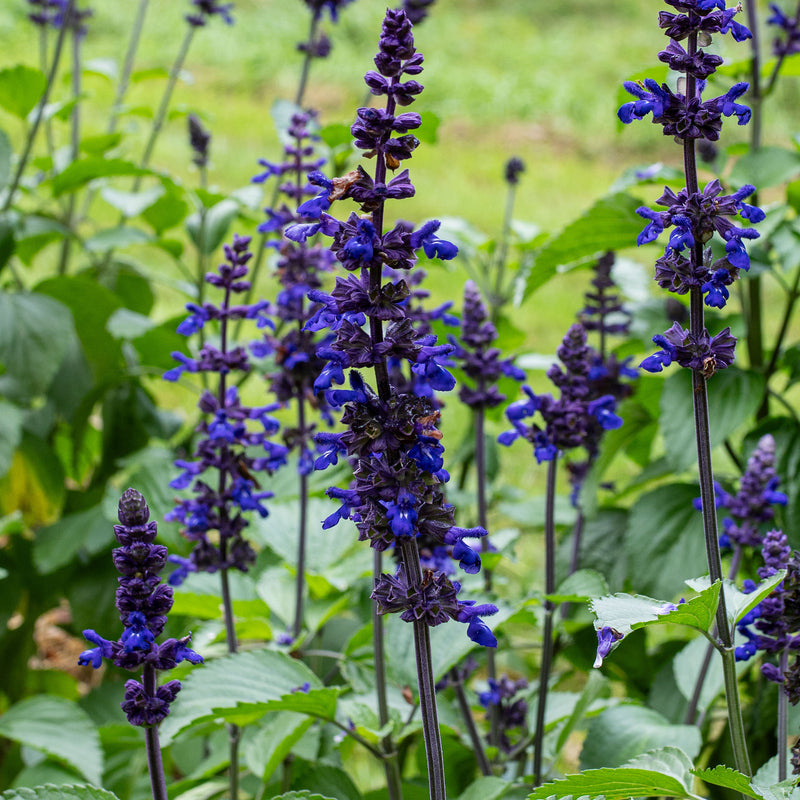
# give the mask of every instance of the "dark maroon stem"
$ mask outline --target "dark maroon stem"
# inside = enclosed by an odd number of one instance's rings
[[[165,776],[159,740],[158,727],[154,725],[145,728],[146,753],[150,778],[153,800],[167,800],[167,793]],[[145,664],[143,669],[142,682],[146,695],[150,697],[156,697],[157,681],[157,673],[155,667],[151,664]]]

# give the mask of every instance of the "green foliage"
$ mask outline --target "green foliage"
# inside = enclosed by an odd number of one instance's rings
[[[117,800],[116,794],[94,786],[64,784],[60,785],[47,784],[31,788],[10,789],[0,794],[1,800]]]
[[[43,96],[47,83],[45,75],[39,70],[22,64],[0,70],[0,106],[15,116],[25,119]]]

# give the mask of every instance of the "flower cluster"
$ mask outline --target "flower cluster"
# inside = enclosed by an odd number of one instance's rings
[[[211,572],[232,567],[245,571],[256,555],[241,533],[248,523],[243,513],[253,511],[264,517],[269,513],[262,502],[273,494],[261,490],[253,473],[273,471],[286,462],[286,448],[269,440],[280,426],[270,414],[278,405],[251,408],[242,404],[236,386],[227,386],[227,378],[233,372],[247,372],[251,368],[247,352],[243,347],[228,348],[229,324],[230,320],[255,319],[260,327],[271,323],[264,315],[267,305],[264,300],[250,306],[230,304],[232,295],[248,291],[250,284],[246,280],[250,238],[236,236],[232,246],[225,246],[226,262],[214,273],[206,274],[206,282],[224,292],[224,298],[220,307],[210,302],[186,304],[191,315],[179,325],[178,332],[187,336],[200,331],[212,320],[219,321],[219,348],[206,341],[201,347],[197,358],[188,357],[179,352],[171,353],[180,365],[165,373],[165,379],[175,381],[184,373],[216,373],[218,380],[217,392],[203,391],[198,406],[204,416],[197,429],[200,437],[192,460],[175,461],[182,473],[169,484],[176,489],[192,488],[194,498],[181,500],[167,518],[183,524],[185,536],[195,544],[190,558],[169,557],[180,566],[170,577],[170,583],[177,586],[190,572],[200,570]],[[260,447],[265,454],[255,458],[246,448]],[[248,420],[259,426],[255,432],[247,429]],[[208,534],[217,531],[213,540]]]
[[[193,114],[188,114],[187,119],[190,146],[194,154],[192,161],[201,170],[207,167],[209,158],[209,148],[211,140],[211,136],[210,132],[204,129],[199,119]]]
[[[737,624],[737,629],[746,641],[735,649],[736,661],[747,661],[759,651],[775,655],[786,649],[800,649],[800,635],[790,635],[797,628],[789,626],[793,620],[786,619],[784,587],[782,582],[771,594],[748,613]],[[758,571],[758,576],[763,580],[771,577],[781,570],[787,567],[791,553],[787,538],[781,530],[771,530],[764,536],[762,544],[762,553],[764,564]],[[773,682],[782,683],[785,678],[774,664],[764,663],[761,669],[763,675]],[[749,594],[757,588],[753,580],[745,580],[744,591]]]
[[[84,630],[84,638],[95,646],[80,653],[78,664],[99,668],[105,658],[123,669],[134,670],[144,666],[143,681],[133,679],[126,681],[124,699],[121,706],[131,724],[138,726],[155,726],[169,714],[170,706],[182,686],[178,680],[172,680],[156,689],[155,670],[170,670],[180,661],[203,662],[203,658],[189,648],[190,635],[178,640],[171,638],[159,644],[155,640],[163,632],[173,601],[172,588],[161,583],[160,573],[167,560],[167,548],[154,543],[157,533],[157,523],[149,520],[149,509],[142,495],[134,489],[127,489],[120,498],[118,509],[119,524],[113,527],[120,546],[113,551],[114,564],[121,576],[116,594],[116,604],[124,630],[118,641],[107,641],[92,629]]]
[[[453,346],[436,344],[436,336],[418,330],[409,311],[410,286],[403,277],[382,281],[385,268],[408,271],[417,264],[417,251],[423,249],[429,258],[452,258],[458,249],[437,236],[439,221],[428,222],[415,230],[402,221],[383,233],[383,208],[386,200],[414,196],[408,169],[386,182],[387,169],[396,170],[420,142],[407,131],[420,127],[420,115],[410,112],[395,114],[397,107],[410,105],[423,88],[413,77],[422,71],[422,55],[416,52],[410,22],[403,11],[386,10],[375,66],[364,78],[372,93],[386,98],[385,108],[360,108],[351,130],[358,147],[377,160],[374,179],[360,166],[343,178],[329,179],[313,172],[308,178],[321,188],[317,197],[301,205],[298,212],[319,221],[288,227],[286,235],[298,243],[319,232],[333,238],[331,249],[349,276],[337,278],[331,294],[312,291],[309,296],[320,308],[305,328],[330,327],[336,338],[319,352],[330,360],[314,385],[332,406],[344,406],[342,420],[347,429],[343,434],[317,434],[317,440],[326,450],[315,462],[318,469],[334,463],[344,453],[354,466],[354,481],[349,489],[330,488],[328,495],[341,501],[341,507],[324,522],[325,529],[348,517],[356,522],[360,538],[379,551],[395,546],[404,554],[396,575],[381,575],[373,595],[381,612],[400,612],[403,619],[437,625],[451,618],[468,624],[468,635],[479,644],[496,646],[496,639],[481,618],[497,608],[457,599],[459,584],[451,581],[444,570],[420,572],[418,536],[432,547],[452,547],[452,556],[469,574],[480,570],[480,556],[464,540],[485,535],[485,530],[455,527],[453,507],[445,502],[441,487],[449,477],[443,465],[439,413],[430,397],[400,390],[390,383],[388,362],[403,361],[435,391],[450,391],[456,383],[444,363]],[[345,198],[355,199],[365,214],[338,221],[326,213],[333,201]],[[359,369],[374,368],[378,391],[368,385]],[[350,389],[332,387],[344,382],[348,367]]]
[[[769,3],[772,15],[767,19],[767,23],[773,25],[780,30],[781,34],[777,35],[773,43],[773,52],[776,57],[781,58],[800,52],[800,16],[789,17],[774,3]]]
[[[524,678],[514,681],[505,675],[498,680],[488,679],[489,689],[479,694],[479,702],[487,709],[495,705],[498,709],[499,747],[505,752],[511,752],[512,744],[509,734],[515,731],[525,732],[528,712],[528,701],[520,695],[528,688],[528,683]]]
[[[474,282],[468,281],[465,286],[460,338],[449,336],[449,341],[454,346],[453,358],[472,382],[472,386],[463,384],[458,392],[461,402],[474,409],[494,408],[505,400],[505,396],[498,390],[497,383],[503,375],[521,382],[525,377],[525,373],[513,364],[513,359],[501,359],[501,350],[491,345],[498,337],[497,329],[489,318],[478,288]]]
[[[278,237],[269,243],[277,252],[276,270],[282,288],[271,310],[283,335],[268,333],[263,341],[250,348],[259,357],[273,356],[277,370],[269,375],[271,389],[280,403],[306,403],[331,422],[330,411],[323,395],[315,395],[314,386],[327,361],[319,353],[325,351],[335,337],[332,333],[322,337],[316,335],[321,326],[309,323],[319,309],[316,303],[307,303],[307,294],[318,292],[322,287],[321,274],[331,269],[333,256],[326,247],[304,241],[297,242],[282,236],[284,228],[304,220],[306,209],[304,199],[318,195],[318,189],[306,179],[308,175],[317,171],[326,161],[315,156],[315,143],[319,138],[313,131],[316,121],[315,112],[296,112],[292,117],[287,131],[289,139],[284,146],[284,162],[277,164],[262,160],[258,163],[266,169],[252,180],[258,184],[272,177],[281,182],[277,190],[296,207],[300,203],[300,210],[295,214],[285,201],[277,207],[266,209],[268,219],[257,228],[261,233],[274,234]],[[300,452],[299,469],[304,475],[312,471],[314,459],[308,444],[315,427],[306,423],[304,417],[297,427],[284,429],[284,442],[290,450],[296,449]]]
[[[570,328],[557,352],[563,366],[555,364],[548,370],[548,377],[561,390],[558,400],[548,394],[536,395],[528,385],[522,387],[527,399],[511,404],[506,410],[506,415],[514,428],[499,435],[498,441],[506,447],[518,438],[526,439],[533,445],[535,457],[539,463],[554,459],[560,451],[569,450],[581,446],[588,447],[593,440],[590,431],[596,426],[605,431],[622,426],[622,419],[616,415],[616,398],[611,394],[598,395],[590,377],[593,363],[593,351],[586,343],[586,332],[580,324],[574,324]],[[536,423],[527,424],[524,420],[533,416],[538,412],[544,425]]]
[[[722,519],[723,531],[719,539],[721,547],[760,547],[763,539],[763,526],[775,517],[774,505],[787,505],[787,496],[778,490],[780,480],[775,471],[775,442],[770,433],[762,436],[750,457],[741,479],[739,491],[735,494],[728,494],[720,484],[715,483],[715,499],[717,506],[727,509],[730,515]],[[701,510],[700,497],[694,501],[696,509]]]
[[[56,20],[61,13],[62,15],[68,4],[68,0],[27,0],[29,8],[28,18],[36,25],[43,28],[49,26],[58,27]]]
[[[194,28],[204,27],[213,16],[220,16],[226,24],[232,25],[234,21],[230,13],[234,6],[233,2],[219,2],[219,0],[191,0],[191,4],[195,7],[193,11],[185,17],[190,26]]]
[[[684,76],[678,93],[648,78],[643,84],[628,82],[624,86],[637,99],[622,106],[617,114],[624,124],[651,114],[654,123],[662,125],[664,134],[676,137],[694,163],[694,141],[713,142],[719,138],[723,117],[735,116],[741,126],[750,120],[750,109],[736,101],[748,90],[748,83],[737,83],[723,95],[705,101],[701,98],[707,79],[722,62],[720,57],[706,51],[713,33],[729,33],[739,42],[751,37],[749,30],[734,19],[741,7],[726,9],[724,0],[665,0],[680,13],[661,11],[658,22],[671,42],[659,55],[659,59]],[[754,224],[764,219],[764,211],[744,202],[756,189],[747,184],[731,195],[723,195],[719,180],[710,181],[701,192],[692,173],[693,185],[676,193],[667,187],[657,203],[667,210],[658,212],[642,206],[636,212],[649,221],[637,240],[639,245],[655,241],[665,230],[672,229],[664,254],[656,263],[655,279],[661,287],[678,294],[702,295],[707,305],[722,309],[730,295],[728,287],[738,276],[739,269],[749,270],[750,263],[744,242],[760,236],[753,228],[736,226],[730,218],[738,215]],[[708,377],[733,362],[735,341],[728,328],[713,338],[705,329],[688,332],[676,323],[670,330],[652,340],[663,348],[641,364],[643,369],[656,373],[674,361]],[[714,261],[710,243],[715,233],[724,241],[725,254]],[[679,42],[688,39],[687,50]]]

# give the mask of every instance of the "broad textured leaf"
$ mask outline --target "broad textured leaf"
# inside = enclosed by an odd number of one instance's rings
[[[75,338],[75,330],[71,313],[63,304],[43,294],[0,292],[0,362],[5,368],[5,373],[0,380],[0,385],[10,381],[14,383],[5,393],[16,390],[24,395],[36,395],[45,391],[53,379],[66,353],[69,340]]]
[[[244,705],[252,706],[281,700],[306,683],[314,690],[322,689],[319,679],[303,664],[279,652],[261,650],[240,653],[207,662],[203,667],[197,668],[183,681],[183,688],[173,706],[170,715],[161,725],[162,743],[166,745],[178,733],[196,722],[211,720]]]
[[[20,64],[15,66],[0,70],[0,104],[4,109],[18,117],[25,119],[41,98],[45,90],[47,81],[45,75],[37,69]]]
[[[731,624],[737,622],[764,599],[769,596],[778,584],[782,581],[786,574],[784,570],[780,570],[774,575],[760,583],[755,591],[749,594],[745,594],[729,580],[723,580],[727,613]],[[709,576],[704,576],[696,579],[685,580],[686,584],[696,591],[705,591],[709,585]]]
[[[673,597],[681,590],[686,574],[700,574],[707,568],[701,514],[693,507],[693,501],[700,491],[695,484],[670,484],[656,489],[640,497],[631,509],[625,543],[625,549],[628,561],[628,575],[634,577],[637,588],[648,594]]]
[[[201,252],[205,254],[211,254],[220,246],[225,238],[232,223],[239,213],[239,206],[234,200],[224,199],[205,211],[205,215],[201,222],[200,212],[191,215],[186,221],[186,227],[191,239]]]
[[[9,708],[0,719],[0,735],[47,754],[74,767],[92,783],[100,783],[103,769],[103,756],[98,732],[88,716],[78,705],[60,697],[45,695],[39,695],[22,701]]]
[[[761,190],[790,181],[800,173],[800,155],[797,151],[775,146],[764,146],[746,154],[737,160],[730,172],[729,179],[733,185],[738,187],[747,184],[755,185]]]
[[[89,156],[72,163],[52,180],[53,193],[55,197],[77,190],[91,181],[99,178],[119,176],[134,176],[150,174],[149,170],[138,167],[135,163],[122,159],[115,158],[107,159],[100,156]]]
[[[714,785],[731,789],[741,794],[760,800],[761,795],[752,788],[749,778],[735,770],[723,765],[719,765],[711,769],[703,769],[693,770],[693,774],[705,782]]]
[[[207,573],[196,573],[190,575],[175,593],[173,612],[206,619],[216,619],[220,617],[221,602],[218,576]],[[267,604],[258,596],[250,574],[233,571],[229,575],[229,589],[235,617],[239,620],[255,617],[268,618],[270,609]]]
[[[764,386],[763,377],[754,372],[742,370],[736,367],[730,367],[717,373],[708,382],[708,391],[711,447],[719,446],[755,413],[760,404]],[[694,427],[686,422],[693,419],[691,371],[682,369],[671,375],[665,380],[660,402],[660,422],[667,457],[674,470],[680,472],[694,464],[697,458]]]
[[[639,233],[644,226],[643,220],[635,214],[635,209],[641,205],[639,201],[624,192],[601,198],[578,218],[546,242],[535,255],[532,265],[526,268],[520,275],[516,296],[523,301],[552,277],[560,267],[576,266],[592,262],[600,255],[609,250],[618,250],[634,246]]]
[[[591,720],[581,754],[581,768],[612,767],[621,766],[627,761],[656,748],[679,747],[692,759],[698,755],[702,742],[700,731],[692,725],[674,725],[656,711],[642,706],[632,705],[620,705],[605,710]]]
[[[120,211],[126,218],[135,217],[151,206],[166,193],[163,186],[158,185],[151,188],[137,192],[129,192],[116,189],[112,187],[106,187],[101,190],[101,196],[113,207]]]
[[[293,785],[299,788],[305,789],[313,793],[342,800],[361,800],[361,794],[347,773],[342,769],[324,764],[314,764],[294,778]]]
[[[112,523],[104,515],[101,507],[97,506],[90,509],[65,516],[53,525],[40,529],[36,533],[34,544],[34,561],[37,571],[43,575],[49,574],[72,561],[78,553],[90,556],[110,547],[114,539]]]
[[[607,800],[623,800],[627,798],[641,796],[660,796],[699,799],[691,790],[691,759],[679,748],[670,746],[648,752],[620,767],[593,769],[542,785],[529,795],[528,800],[545,800],[552,797],[564,798],[568,796],[592,798],[603,797]]]
[[[585,602],[591,598],[603,595],[608,593],[608,586],[603,575],[593,569],[581,569],[568,576],[558,587],[555,593],[548,598],[553,602]]]
[[[38,787],[9,789],[0,794],[0,800],[117,800],[117,796],[111,792],[94,786],[80,785],[62,785],[46,784]]]
[[[291,712],[279,712],[265,717],[263,725],[258,731],[252,732],[243,747],[243,757],[249,769],[265,783],[291,750],[293,746],[314,722],[313,718],[302,714]]]

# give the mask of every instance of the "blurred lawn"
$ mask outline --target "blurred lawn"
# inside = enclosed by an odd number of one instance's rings
[[[680,151],[648,122],[628,127],[622,134],[615,114],[621,81],[658,66],[655,54],[667,44],[655,21],[659,4],[634,0],[599,3],[595,0],[438,0],[416,34],[417,46],[425,54],[424,92],[413,109],[434,112],[441,120],[437,145],[421,145],[410,165],[418,195],[398,211],[411,220],[459,215],[493,236],[500,230],[504,204],[503,165],[510,155],[521,156],[528,165],[518,195],[516,216],[549,231],[565,224],[605,192],[624,167],[661,160],[677,165]],[[175,111],[198,113],[213,133],[210,182],[224,192],[248,184],[259,158],[277,159],[280,152],[269,111],[276,98],[293,98],[302,60],[294,45],[305,37],[310,15],[301,0],[236,0],[235,27],[215,21],[198,31],[173,102]],[[339,25],[323,24],[333,43],[332,57],[313,65],[307,103],[320,109],[322,123],[350,123],[365,94],[362,74],[371,67],[386,0],[357,0],[342,10]],[[540,290],[535,301],[515,314],[515,323],[530,336],[526,349],[552,353],[581,303],[586,273],[561,277]],[[184,34],[188,0],[151,0],[136,69],[169,66]],[[122,59],[138,2],[95,2],[84,57]],[[4,44],[2,64],[37,63],[37,31],[27,22],[24,0],[5,0],[0,6],[0,39]],[[178,113],[165,128],[152,162],[196,186],[183,115]],[[765,140],[786,144],[800,119],[796,80],[790,80],[768,107]],[[86,79],[85,134],[101,133],[107,121],[97,112],[109,108],[113,86],[101,77]],[[435,299],[454,299],[458,308],[461,280],[442,268],[430,276]],[[163,89],[163,78],[134,84],[127,103],[155,105]],[[128,143],[131,158],[138,159],[149,121],[130,115],[124,123],[138,135]],[[158,307],[159,316],[174,316],[184,301],[177,293],[164,292]],[[749,46],[721,40],[722,55],[738,60],[747,57]],[[531,459],[512,478],[518,486],[541,478]],[[23,133],[18,121],[0,112],[0,124],[18,144]],[[746,139],[747,129],[725,127],[725,145]],[[173,269],[166,258],[147,250],[140,254],[165,270]],[[66,141],[66,127],[56,132]]]

